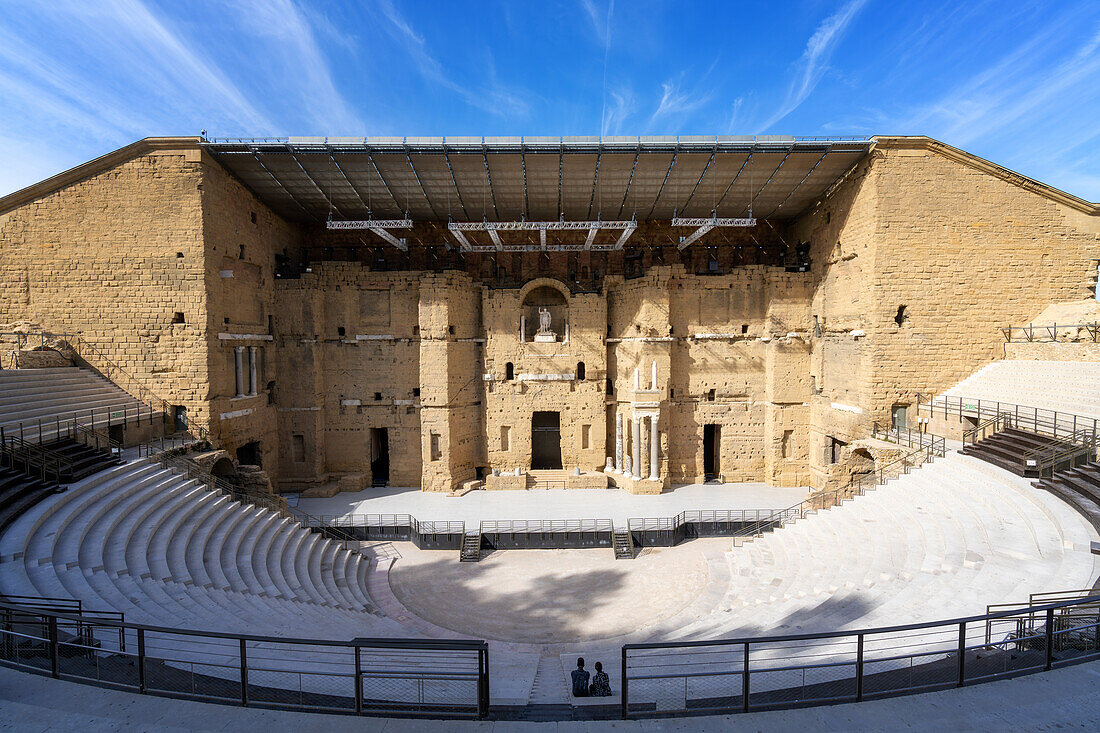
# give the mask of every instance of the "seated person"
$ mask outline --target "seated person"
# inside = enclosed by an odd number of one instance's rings
[[[578,658],[577,663],[577,668],[571,672],[572,684],[572,692],[573,696],[578,697],[588,696],[588,689],[590,673],[584,669],[584,658]]]
[[[603,671],[602,662],[595,662],[595,669],[596,671],[589,689],[589,696],[612,696],[612,691],[610,685],[609,675]]]

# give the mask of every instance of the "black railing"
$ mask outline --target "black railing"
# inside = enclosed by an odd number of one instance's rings
[[[0,601],[0,660],[9,666],[70,681],[90,683],[147,694],[258,707],[354,714],[484,718],[489,708],[488,645],[483,641],[355,638],[350,640],[288,638],[152,626],[99,617],[90,622],[87,615]],[[92,626],[93,638],[79,631]]]
[[[80,334],[58,334],[46,331],[26,333],[0,333],[0,337],[17,336],[20,347],[37,339],[41,345],[53,344],[71,351],[77,363],[97,373],[139,401],[140,405],[120,409],[104,408],[97,410],[89,410],[87,415],[80,413],[79,420],[92,430],[105,423],[108,427],[118,424],[126,425],[132,420],[140,426],[144,414],[151,426],[158,417],[161,422],[161,438],[164,438],[163,422],[171,415],[171,405],[148,387],[139,379],[121,367]],[[186,430],[198,441],[209,442],[209,433],[202,425],[189,423]]]
[[[937,396],[933,397],[917,394],[918,414],[924,412],[930,416],[955,417],[977,420],[976,424],[996,418],[1005,418],[1011,421],[1007,424],[1018,429],[1057,438],[1088,430],[1092,436],[1100,435],[1100,419],[1066,412],[1006,402],[961,396]]]
[[[844,501],[860,496],[877,486],[881,485],[945,454],[945,441],[941,438],[933,438],[928,444],[875,468],[867,473],[855,475],[841,488],[815,492],[799,503],[785,509],[771,512],[761,519],[732,534],[732,536],[743,539],[749,539],[798,520],[810,513],[840,505]]]
[[[1036,448],[1021,455],[1024,475],[1031,477],[1051,477],[1056,469],[1087,461],[1096,457],[1100,443],[1097,420],[1074,415],[1061,414],[1061,421],[1057,412],[1046,415],[1034,408],[1025,408],[1021,415],[1020,406],[998,402],[984,405],[972,404],[976,418],[985,415],[978,423],[963,431],[962,442],[964,447],[975,444],[1001,431],[1014,428],[1051,438],[1050,444]],[[1010,409],[999,410],[1003,406]]]
[[[1038,326],[1030,325],[1021,327],[1011,326],[1001,329],[1006,342],[1054,342],[1061,341],[1065,342],[1084,341],[1100,342],[1100,323],[1095,322],[1087,324],[1051,324]]]
[[[686,510],[673,517],[648,517],[627,519],[627,525],[633,545],[640,547],[674,546],[688,540],[705,537],[736,536],[747,527],[772,521],[777,527],[779,523],[774,509],[745,509],[740,510]]]
[[[52,486],[57,486],[72,476],[74,464],[71,458],[51,450],[39,444],[27,441],[0,428],[0,466],[14,469]]]
[[[672,643],[625,644],[621,653],[621,713],[624,718],[757,711],[862,700],[955,687],[1049,669],[1100,657],[1100,596],[935,622],[827,633]]]
[[[350,514],[346,515],[314,515],[309,518],[307,527],[330,527],[345,532],[359,541],[411,541],[420,549],[456,549],[460,547],[465,525],[463,521],[421,521],[408,514]]]
[[[945,455],[946,447],[945,439],[928,433],[906,427],[898,426],[891,427],[881,426],[878,422],[874,422],[872,428],[872,437],[881,440],[896,443],[900,446],[915,448],[931,447],[937,450],[937,455]]]

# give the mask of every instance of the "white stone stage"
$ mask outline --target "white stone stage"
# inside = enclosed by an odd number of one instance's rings
[[[531,520],[610,519],[617,523],[625,523],[629,518],[672,517],[686,510],[777,510],[791,507],[805,498],[809,490],[805,487],[772,487],[760,482],[751,483],[697,484],[679,486],[658,495],[634,495],[620,489],[577,489],[509,491],[475,491],[461,497],[398,487],[376,488],[324,498],[300,498],[296,504],[302,511],[314,515],[410,514],[421,521],[463,521],[469,523],[491,520]]]

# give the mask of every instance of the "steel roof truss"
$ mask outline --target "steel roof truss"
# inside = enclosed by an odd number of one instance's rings
[[[671,222],[673,226],[698,227],[695,232],[682,239],[678,245],[678,249],[682,251],[713,229],[719,227],[754,227],[758,221],[754,218],[714,218],[674,218]]]

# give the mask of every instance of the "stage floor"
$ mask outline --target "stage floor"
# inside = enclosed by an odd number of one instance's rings
[[[421,521],[462,521],[470,523],[488,520],[609,519],[622,524],[629,518],[672,517],[685,510],[775,510],[790,507],[804,499],[808,492],[807,487],[773,487],[761,482],[681,485],[658,495],[633,495],[620,489],[599,489],[504,491],[474,491],[462,497],[450,497],[444,494],[397,487],[377,488],[351,493],[342,493],[330,498],[302,498],[297,500],[297,506],[311,515],[409,514]],[[291,495],[287,497],[293,504],[296,498]]]

